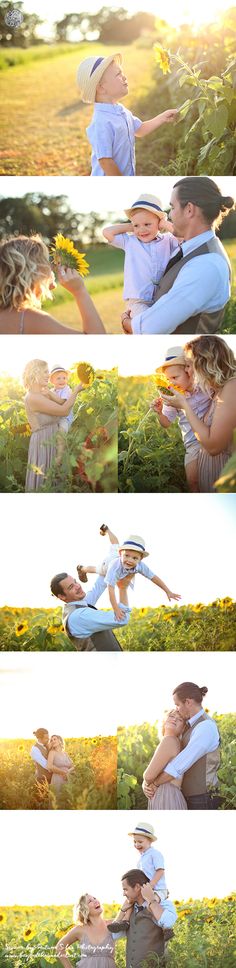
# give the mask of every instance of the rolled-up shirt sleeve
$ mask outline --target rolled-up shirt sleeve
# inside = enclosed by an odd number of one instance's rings
[[[139,563],[137,567],[137,572],[142,574],[145,577],[150,580],[152,580],[153,577],[155,577],[155,573],[149,569],[147,565],[146,565],[143,561]]]
[[[167,764],[164,771],[174,778],[178,779],[199,759],[206,754],[215,751],[219,745],[219,736],[216,724],[211,720],[205,720],[195,727],[191,734],[189,742],[183,751],[182,751]]]
[[[218,264],[224,260],[220,257],[212,255],[202,255],[190,261],[182,267],[172,287],[155,303],[143,313],[136,315],[131,322],[133,335],[156,334],[166,334],[174,332],[178,326],[201,311],[213,312],[224,307],[229,297],[229,275],[226,283],[226,269]]]

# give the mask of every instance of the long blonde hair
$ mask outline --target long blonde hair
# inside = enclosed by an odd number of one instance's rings
[[[201,386],[205,389],[212,387],[223,387],[227,381],[236,376],[236,359],[233,352],[227,345],[223,339],[217,336],[205,335],[196,338],[188,342],[184,348],[184,352],[189,355],[193,362],[196,375]]]
[[[48,249],[40,235],[35,234],[29,237],[22,235],[11,237],[0,242],[0,307],[20,310],[25,303],[28,307],[39,307],[42,299],[53,297],[49,286],[51,274]],[[41,290],[40,296],[37,296],[34,290],[36,284],[40,284]]]
[[[87,893],[80,897],[78,902],[74,906],[73,912],[74,918],[74,922],[77,923],[78,921],[82,924],[87,924],[89,921],[89,907],[87,898],[89,897]]]
[[[35,383],[39,382],[42,375],[43,371],[48,365],[45,361],[36,359],[30,361],[27,363],[23,372],[23,383],[26,389],[30,390]]]

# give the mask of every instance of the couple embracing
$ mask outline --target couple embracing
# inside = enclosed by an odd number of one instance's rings
[[[38,784],[46,790],[49,785],[57,798],[69,777],[74,771],[74,767],[71,759],[65,750],[63,737],[54,733],[50,738],[48,730],[42,727],[34,731],[35,741],[31,749],[30,754],[35,766],[35,777]]]

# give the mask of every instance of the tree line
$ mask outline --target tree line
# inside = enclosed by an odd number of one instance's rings
[[[131,43],[135,40],[145,31],[154,31],[156,18],[149,13],[139,12],[130,17],[127,11],[122,6],[112,10],[104,5],[96,14],[85,11],[66,13],[61,20],[54,22],[54,30],[53,43],[70,42],[73,37],[73,33],[76,29],[81,40],[97,40],[105,44],[114,44],[114,36],[117,42],[121,44]],[[2,46],[27,47],[44,42],[43,37],[39,37],[37,33],[38,27],[44,23],[43,19],[36,14],[25,13],[22,0],[14,4],[8,0],[2,0],[0,7],[0,42]],[[22,23],[17,27],[11,26],[7,23],[8,15],[15,9],[23,14]]]

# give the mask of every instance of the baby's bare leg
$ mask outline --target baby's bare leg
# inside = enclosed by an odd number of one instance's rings
[[[62,432],[64,431],[59,431],[57,438],[56,460],[56,466],[61,465],[65,449],[66,437],[66,435]]]
[[[196,459],[187,464],[185,467],[185,471],[188,484],[189,488],[191,492],[199,492],[198,471],[198,460]]]

